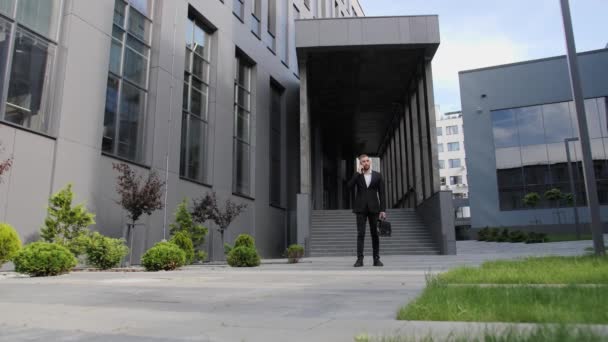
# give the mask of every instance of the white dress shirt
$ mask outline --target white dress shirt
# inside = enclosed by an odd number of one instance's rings
[[[364,173],[365,183],[366,181],[366,186],[369,188],[371,181],[372,176],[372,172],[371,168],[366,172]]]

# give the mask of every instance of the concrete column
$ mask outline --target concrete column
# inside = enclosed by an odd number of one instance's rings
[[[401,151],[402,147],[401,145],[400,130],[400,126],[396,125],[394,138],[395,144],[395,152],[396,164],[397,166],[395,175],[396,179],[396,185],[397,189],[396,191],[398,200],[401,200],[403,193],[402,179],[401,175],[402,175],[401,171],[403,168],[403,163],[401,157]]]
[[[430,157],[432,169],[431,171],[432,179],[432,193],[438,192],[440,189],[440,181],[438,159],[436,128],[436,120],[433,88],[432,67],[430,61],[425,61],[425,75],[424,79],[425,83],[425,92],[427,100],[426,100],[428,111],[429,125],[430,133],[429,137],[430,141]]]
[[[312,163],[313,168],[312,175],[312,187],[313,209],[323,209],[324,177],[323,173],[325,158],[322,147],[321,128],[317,126],[311,129],[313,133],[312,140],[313,141],[312,148],[315,157]]]
[[[392,207],[393,201],[393,157],[391,149],[392,142],[389,140],[386,148],[387,162],[387,180],[386,184],[387,194],[387,207]]]
[[[300,85],[300,193],[305,194],[311,194],[311,147],[311,127],[308,98],[307,85],[307,62],[305,58],[300,58],[299,61]]]
[[[407,173],[408,164],[406,152],[407,147],[406,138],[406,134],[405,130],[406,128],[405,123],[405,119],[403,116],[405,109],[405,107],[401,115],[399,126],[400,128],[400,141],[401,147],[400,152],[401,164],[401,168],[400,172],[402,180],[402,194],[404,197],[407,193],[408,186]]]
[[[412,161],[414,165],[414,175],[413,182],[415,190],[416,199],[415,206],[422,202],[424,198],[423,175],[424,170],[422,161],[420,131],[420,117],[418,87],[416,86],[412,96],[411,109],[411,125],[413,145],[413,157]]]
[[[430,197],[432,185],[431,183],[432,179],[432,166],[430,159],[428,119],[429,114],[426,99],[426,88],[424,82],[424,75],[418,80],[419,107],[420,111],[419,112],[420,137],[421,153],[423,190],[424,192],[423,199]]]
[[[309,255],[309,247],[308,243],[309,239],[312,212],[311,209],[311,161],[310,118],[307,87],[307,64],[305,58],[299,58],[300,89],[300,183],[300,190],[297,196],[297,211],[296,215],[297,235],[297,243],[305,247],[306,254]]]
[[[412,98],[410,94],[407,100],[406,110],[404,114],[405,118],[405,124],[407,136],[407,148],[406,152],[407,162],[407,168],[408,190],[413,187],[415,187],[415,171],[414,164],[415,166],[414,157],[414,134],[412,122]],[[415,206],[415,195],[411,192],[408,196],[408,203],[410,208]]]

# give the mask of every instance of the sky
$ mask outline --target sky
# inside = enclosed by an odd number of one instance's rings
[[[459,71],[561,55],[566,53],[560,4],[560,0],[367,0],[359,0],[366,16],[383,16],[435,14],[439,15],[441,42],[433,61],[433,70],[435,101],[442,113],[461,110],[458,77]],[[608,0],[571,0],[570,5],[577,51],[580,52],[604,48],[608,43]]]

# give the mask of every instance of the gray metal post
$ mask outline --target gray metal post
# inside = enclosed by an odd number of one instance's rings
[[[591,229],[593,237],[594,248],[596,255],[605,255],[605,248],[603,238],[603,231],[600,217],[599,204],[591,152],[590,143],[586,118],[578,65],[569,5],[569,0],[560,0],[564,27],[567,51],[567,57],[574,103],[578,120],[578,127],[583,156],[582,157],[585,186],[591,221]]]
[[[581,236],[580,223],[578,213],[577,200],[577,196],[575,187],[572,167],[571,162],[571,158],[569,146],[569,142],[574,141],[578,141],[578,138],[568,138],[564,140],[565,144],[568,169],[570,186],[570,190],[573,197],[573,207],[575,224],[576,230],[576,234],[577,240],[581,240]]]

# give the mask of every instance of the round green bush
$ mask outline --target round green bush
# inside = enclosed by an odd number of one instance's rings
[[[118,266],[123,258],[127,255],[129,250],[125,243],[124,239],[118,239],[107,237],[95,231],[89,238],[89,242],[85,250],[87,257],[87,263],[98,268],[105,270]]]
[[[228,255],[227,261],[230,266],[235,267],[254,267],[260,265],[260,258],[255,248],[243,246],[239,246],[232,249]]]
[[[186,253],[179,247],[173,243],[169,242],[159,242],[145,253],[142,257],[142,264],[147,271],[172,270],[176,269],[184,265],[186,261]]]
[[[186,264],[191,264],[194,260],[195,255],[195,251],[192,240],[189,233],[182,231],[178,231],[172,237],[169,242],[173,243],[179,247],[185,252],[186,258]]]
[[[297,263],[304,255],[304,247],[300,245],[296,244],[293,244],[288,247],[287,251],[287,255],[289,263]]]
[[[240,234],[236,239],[234,244],[234,248],[239,247],[246,247],[255,248],[255,242],[254,238],[250,235],[246,234]]]
[[[195,261],[198,262],[204,262],[206,261],[208,256],[206,252],[205,251],[197,250],[195,253]]]
[[[34,242],[27,245],[16,254],[13,259],[15,266],[15,272],[28,274],[31,276],[54,276],[68,272],[76,266],[77,260],[71,252],[65,247],[55,243],[41,242]]]
[[[18,234],[14,228],[8,224],[0,223],[0,267],[6,262],[11,260],[14,255],[21,249],[21,241]]]

